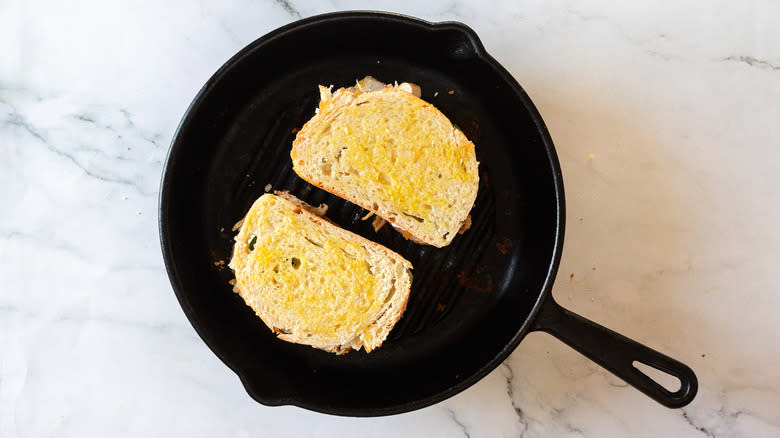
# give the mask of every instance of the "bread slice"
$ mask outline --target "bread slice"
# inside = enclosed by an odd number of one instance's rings
[[[230,266],[234,271],[236,280],[234,289],[265,323],[281,339],[341,354],[353,349],[363,348],[368,352],[380,346],[405,310],[411,287],[411,263],[389,249],[349,232],[310,212],[308,205],[288,195],[289,200],[272,194],[263,194],[252,206],[243,221],[236,237]]]
[[[407,83],[376,87],[377,81],[369,76],[352,88],[342,88],[333,93],[327,88],[320,86],[321,101],[315,115],[298,132],[291,151],[294,172],[314,185],[344,198],[376,214],[420,242],[440,247],[448,245],[466,221],[475,200],[478,188],[478,164],[473,143],[436,108],[413,94],[420,88]]]

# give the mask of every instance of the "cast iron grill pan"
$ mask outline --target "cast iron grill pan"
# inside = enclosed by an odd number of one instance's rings
[[[252,43],[226,63],[205,85],[187,112],[172,143],[161,187],[160,226],[164,257],[174,290],[187,316],[206,343],[240,377],[250,396],[267,405],[292,404],[318,411],[342,415],[366,416],[394,414],[427,406],[465,389],[501,363],[530,329],[552,333],[658,401],[670,407],[686,405],[696,393],[696,378],[687,366],[558,307],[549,293],[558,265],[563,238],[564,208],[562,179],[553,144],[535,107],[513,78],[488,55],[472,30],[459,23],[431,23],[392,14],[352,12],[316,16],[284,27]],[[476,145],[480,174],[480,185],[469,230],[442,249],[410,242],[388,225],[375,232],[363,209],[302,181],[292,170],[289,153],[296,131],[312,116],[319,99],[316,85],[350,86],[367,74],[386,82],[409,81],[421,85],[423,98],[444,112]],[[272,190],[286,190],[312,205],[328,204],[327,217],[342,227],[384,245],[412,261],[414,278],[407,310],[382,347],[369,354],[359,351],[340,356],[279,340],[227,284],[234,277],[228,268],[234,235],[232,228],[269,184]],[[681,378],[681,390],[669,392],[630,365],[636,359]]]

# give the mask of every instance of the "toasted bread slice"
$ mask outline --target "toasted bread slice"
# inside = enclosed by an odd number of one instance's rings
[[[436,108],[413,94],[419,94],[419,87],[404,83],[396,86],[377,87],[374,79],[369,77],[350,88],[342,88],[333,93],[327,88],[320,86],[321,100],[317,113],[298,132],[291,151],[294,172],[310,183],[344,198],[382,217],[417,241],[439,247],[448,246],[466,221],[476,198],[478,187],[478,164],[473,143]]]
[[[367,353],[380,346],[405,310],[411,286],[411,263],[389,249],[349,232],[310,212],[306,204],[288,195],[280,196],[265,193],[250,208],[235,239],[232,259],[229,265],[234,271],[236,279],[234,289],[265,323],[281,339],[341,354],[353,349],[365,348]]]

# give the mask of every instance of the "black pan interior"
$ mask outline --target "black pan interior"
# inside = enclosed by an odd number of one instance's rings
[[[345,415],[382,415],[415,409],[441,400],[471,385],[500,363],[519,343],[537,303],[550,286],[562,234],[562,203],[559,171],[550,139],[533,105],[512,78],[487,55],[473,32],[459,23],[432,24],[389,14],[347,13],[316,17],[281,29],[258,40],[236,55],[209,81],[189,109],[172,144],[162,186],[160,219],[164,256],[177,297],[196,330],[218,356],[239,375],[251,396],[266,405],[292,404],[323,412]],[[434,104],[474,141],[480,163],[480,190],[472,213],[473,227],[443,249],[413,244],[388,226],[375,233],[361,208],[307,184],[292,172],[289,151],[297,129],[311,116],[318,101],[317,85],[350,86],[367,74],[384,81],[410,81],[421,85],[424,99]],[[355,352],[340,356],[278,340],[231,289],[232,272],[227,268],[234,235],[231,229],[270,183],[273,190],[287,190],[311,204],[328,203],[328,217],[345,228],[393,249],[414,264],[414,280],[407,311],[383,346],[371,353]]]

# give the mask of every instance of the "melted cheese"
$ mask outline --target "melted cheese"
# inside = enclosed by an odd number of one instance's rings
[[[437,110],[429,104],[420,105],[412,100],[385,102],[381,99],[374,99],[347,108],[335,116],[329,126],[331,142],[342,148],[341,160],[350,170],[349,179],[353,185],[362,187],[378,198],[396,205],[400,211],[424,219],[429,219],[431,209],[445,209],[455,201],[447,198],[445,181],[457,181],[466,183],[475,179],[474,172],[467,163],[473,160],[473,151],[453,142],[450,133],[453,128],[447,119],[440,116]],[[393,111],[387,111],[387,104],[394,105]]]
[[[293,319],[304,333],[323,336],[334,336],[342,332],[364,326],[370,316],[375,314],[383,302],[383,297],[378,296],[377,278],[372,274],[367,250],[359,244],[327,232],[305,215],[299,214],[290,207],[283,216],[261,205],[252,207],[241,230],[255,230],[240,237],[247,253],[242,267],[236,266],[236,276],[240,290],[266,290],[268,295],[261,298],[264,302],[273,306],[279,314],[283,314]],[[251,251],[248,244],[255,236],[256,240]]]

